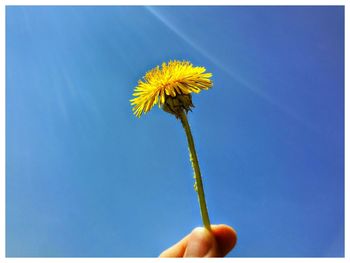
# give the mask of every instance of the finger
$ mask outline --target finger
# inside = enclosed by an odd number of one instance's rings
[[[219,257],[221,253],[218,249],[217,243],[214,236],[210,231],[205,228],[201,227],[198,227],[193,230],[189,237],[187,242],[187,246],[184,255],[184,257]]]
[[[180,241],[171,247],[162,252],[159,257],[183,257],[185,251],[187,246],[188,239],[190,235],[191,234],[189,234]]]
[[[235,245],[237,240],[237,235],[234,229],[229,226],[221,224],[222,225],[211,225],[211,232],[210,232],[203,228],[195,228],[190,234],[185,237],[180,241],[171,247],[162,252],[159,257],[222,257],[226,255]],[[202,252],[206,250],[208,252]]]
[[[213,234],[215,237],[218,247],[219,250],[222,257],[224,256],[232,250],[235,245],[237,241],[237,235],[235,230],[229,226],[227,225],[222,224],[218,225],[211,225],[211,229]]]

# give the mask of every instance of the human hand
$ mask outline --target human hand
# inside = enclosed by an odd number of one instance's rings
[[[198,227],[193,230],[190,234],[185,237],[180,241],[171,247],[162,252],[159,257],[223,257],[235,246],[237,239],[237,235],[234,229],[227,225],[219,224],[221,225],[211,225],[211,232],[206,229],[202,227]]]

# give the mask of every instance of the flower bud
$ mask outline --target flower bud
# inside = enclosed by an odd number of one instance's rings
[[[162,109],[167,112],[174,115],[175,115],[177,119],[179,117],[181,112],[186,111],[186,113],[191,110],[194,106],[192,102],[192,98],[191,94],[178,94],[174,97],[168,95],[165,97],[165,101],[163,105],[162,104]]]

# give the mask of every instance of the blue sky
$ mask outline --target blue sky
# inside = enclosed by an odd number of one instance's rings
[[[344,257],[344,8],[335,6],[321,7],[113,7],[37,7],[7,6],[6,14],[6,255],[11,257],[154,257],[202,223],[189,161],[185,135],[179,120],[155,107],[150,113],[139,119],[133,116],[129,102],[134,87],[147,70],[170,59],[189,60],[195,65],[204,66],[213,74],[214,88],[192,97],[196,108],[189,115],[202,172],[209,213],[212,223],[226,223],[238,231],[238,242],[230,257]]]

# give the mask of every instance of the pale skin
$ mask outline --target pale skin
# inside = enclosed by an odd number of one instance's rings
[[[176,244],[162,252],[159,257],[223,257],[233,249],[237,241],[237,235],[235,230],[227,225],[222,224],[218,225],[211,225],[211,232],[202,227],[198,227],[194,229],[191,233],[186,236]]]

